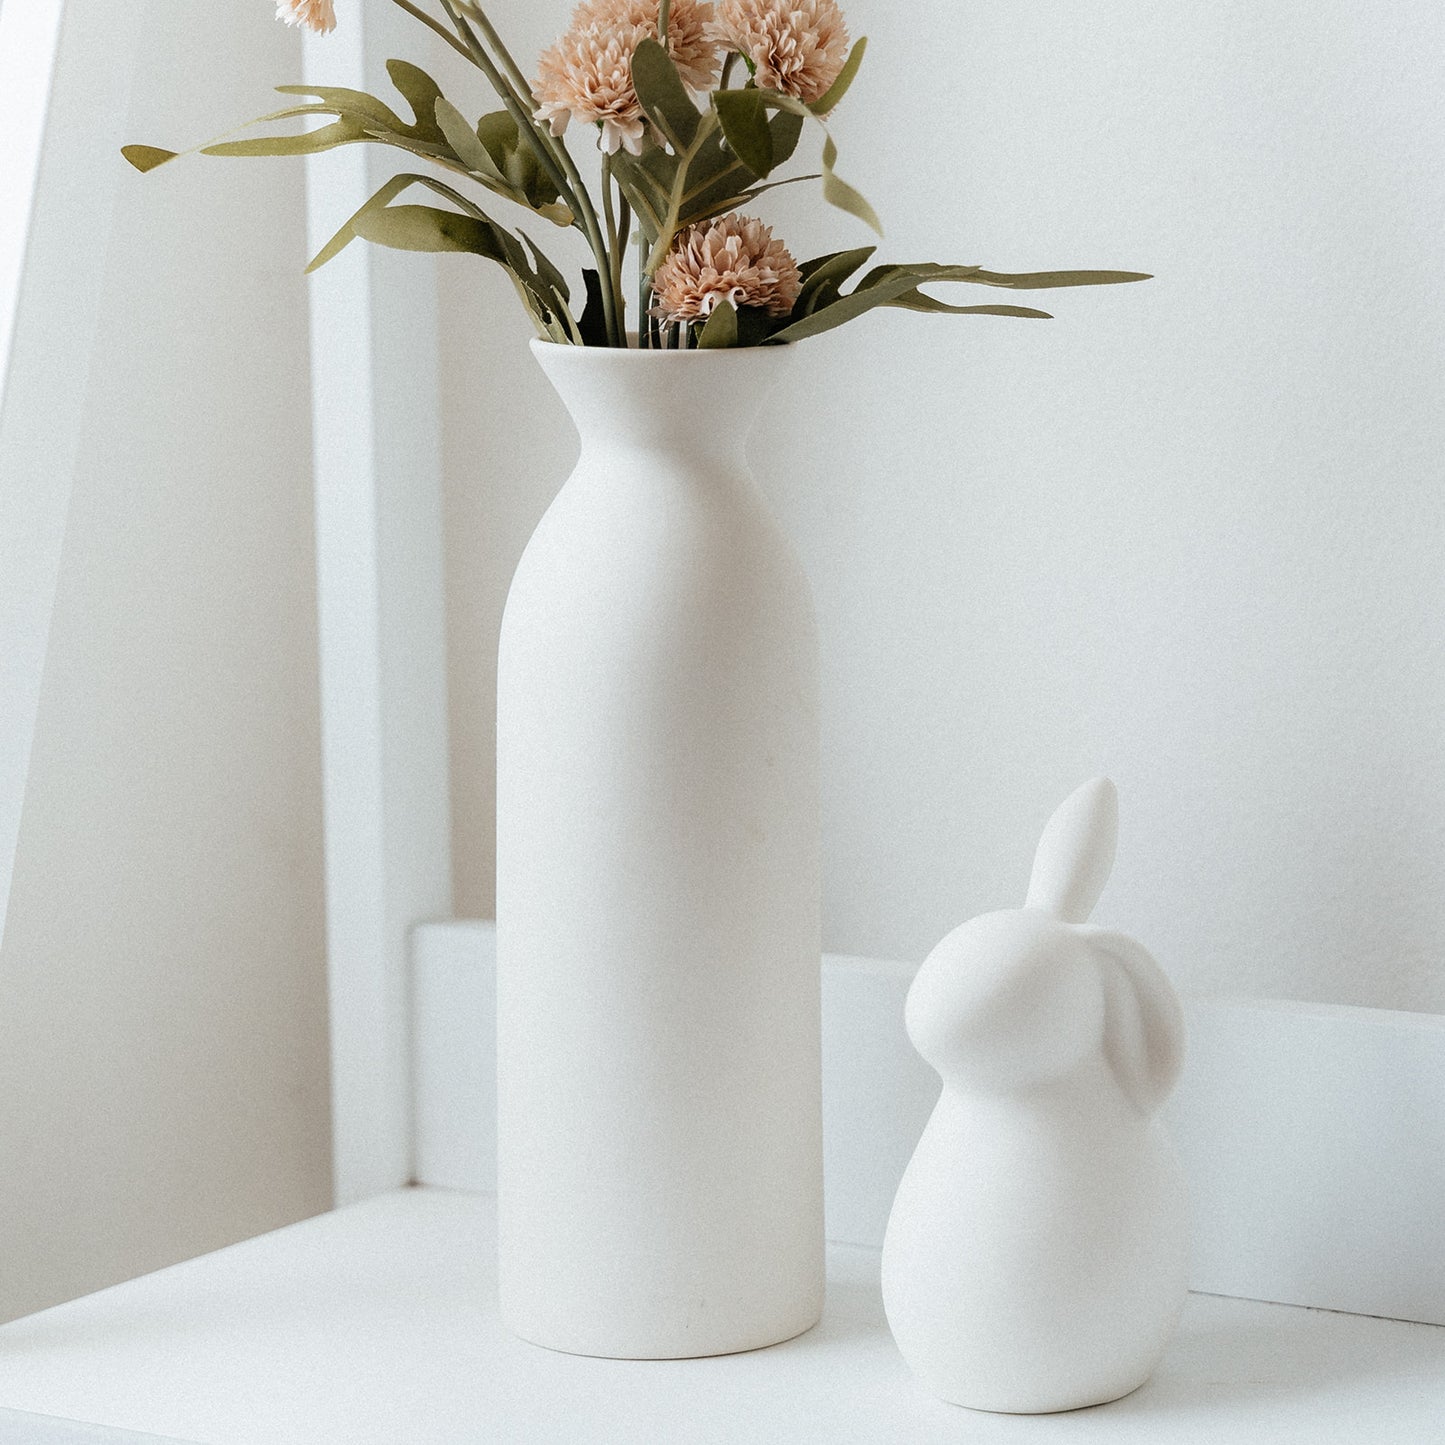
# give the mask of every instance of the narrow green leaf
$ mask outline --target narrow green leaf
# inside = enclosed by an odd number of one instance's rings
[[[662,133],[676,154],[683,152],[693,143],[701,118],[673,62],[661,44],[650,38],[639,43],[632,58],[632,77],[638,98],[645,112]]]
[[[876,251],[876,247],[870,246],[817,258],[800,269],[803,279],[803,284],[793,312],[794,317],[801,318],[836,300],[844,283],[867,262]]]
[[[426,184],[426,177],[402,174],[394,177],[386,183],[355,212],[306,267],[306,275],[318,270],[342,252],[357,236],[356,223],[364,215],[374,209],[385,207],[399,194],[413,184]]]
[[[419,138],[440,141],[444,137],[436,118],[437,103],[442,97],[440,89],[432,77],[415,65],[402,60],[393,59],[386,62],[386,69],[396,89],[408,103],[414,114],[414,124],[406,128]]]
[[[712,312],[697,338],[697,349],[724,349],[736,346],[738,339],[738,312],[730,301],[724,300]]]
[[[765,104],[760,93],[755,89],[716,91],[712,97],[721,125],[724,138],[735,156],[759,179],[765,178],[774,168],[775,162],[772,133]]]
[[[483,115],[476,128],[478,137],[511,185],[526,198],[526,203],[544,215],[559,202],[559,193],[555,185],[542,169],[536,155],[531,146],[521,135],[516,121],[509,112],[503,110]],[[564,224],[571,224],[570,214],[564,206],[559,209],[569,217]],[[558,213],[555,209],[548,219],[557,220]]]
[[[495,226],[455,212],[417,205],[405,205],[365,211],[353,223],[356,234],[363,239],[394,249],[417,252],[440,253],[466,252],[508,265],[505,249],[498,242]]]
[[[439,96],[435,102],[435,116],[440,133],[465,167],[494,185],[514,194],[515,189],[470,124],[451,102]]]
[[[991,272],[971,267],[975,273],[968,279],[981,284],[1018,290],[1045,289],[1127,283],[1153,279],[1152,274],[1110,270],[1066,271],[1008,274]]]
[[[1010,305],[986,305],[962,306],[944,302],[917,290],[913,290],[883,304],[888,307],[932,314],[975,315],[987,315],[1034,319],[1053,319],[1051,314],[1037,309]]]
[[[212,156],[247,157],[301,156],[321,153],[337,147],[367,139],[365,129],[353,118],[343,117],[329,125],[297,135],[254,138],[240,141],[224,142],[203,147],[201,153]]]
[[[780,92],[758,87],[759,92],[769,109],[794,114],[805,120],[814,117],[814,112],[803,101]]]
[[[399,117],[377,98],[363,92],[339,87],[312,87],[301,85],[287,85],[274,88],[281,94],[315,97],[340,115],[351,115],[368,120],[391,131],[402,132],[408,129]]]
[[[837,147],[830,135],[825,142],[822,159],[823,169],[822,193],[826,201],[862,221],[882,237],[883,233],[882,224],[870,203],[855,189],[840,179],[833,170],[837,159]]]
[[[879,267],[850,292],[800,317],[795,307],[793,318],[771,338],[776,341],[797,341],[826,332],[879,307],[901,305],[908,309],[933,311],[948,310],[954,314],[1025,315],[1046,319],[1045,314],[1019,307],[951,308],[924,295],[917,289],[922,282],[944,280],[973,281],[977,279],[978,267],[949,267],[924,264]]]
[[[570,289],[565,277],[552,261],[525,232],[520,232],[521,238],[531,255],[533,272],[538,279],[562,304],[570,300]]]
[[[860,69],[867,46],[867,37],[861,37],[854,46],[841,72],[826,92],[809,107],[816,116],[825,117],[840,103],[850,88]]]
[[[150,146],[140,145],[128,145],[121,148],[121,154],[132,166],[142,173],[147,173],[175,158],[181,153]]]
[[[334,108],[319,104],[302,106],[296,106],[255,118],[215,138],[182,152],[174,152],[148,146],[128,146],[122,148],[122,153],[130,163],[143,171],[153,169],[168,160],[205,152],[208,148],[220,145],[229,137],[254,126],[278,121],[315,115],[335,115]]]
[[[357,223],[369,213],[384,209],[399,195],[413,185],[421,186],[458,206],[484,224],[493,228],[498,250],[502,250],[502,238],[513,239],[456,190],[430,175],[403,173],[388,180],[346,223],[308,265],[307,274],[320,269],[362,234]],[[526,270],[526,256],[518,249],[518,257]]]

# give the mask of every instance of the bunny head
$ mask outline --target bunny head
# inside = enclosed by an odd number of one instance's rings
[[[1117,832],[1117,794],[1108,778],[1084,784],[1063,803],[1046,826],[1037,851],[1025,908],[985,914],[950,933],[925,960],[910,990],[906,1008],[906,1027],[916,1049],[950,1085],[972,1092],[1008,1093],[1064,1077],[1101,1053],[1126,1096],[1141,1113],[1152,1115],[1172,1089],[1182,1063],[1183,1029],[1178,999],[1158,965],[1140,945],[1124,935],[1086,924],[1112,868]]]

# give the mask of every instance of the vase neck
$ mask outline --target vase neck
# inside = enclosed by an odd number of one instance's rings
[[[763,404],[779,388],[792,361],[791,348],[774,347],[715,351],[667,352],[588,348],[533,342],[534,352],[574,421],[585,451],[610,450],[642,451],[704,456],[712,463],[742,463],[745,444]]]

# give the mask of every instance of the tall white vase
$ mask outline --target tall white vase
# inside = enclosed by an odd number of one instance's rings
[[[816,629],[806,577],[748,474],[743,447],[758,408],[794,363],[787,348],[682,353],[533,346],[582,434],[581,459],[530,541],[510,591],[500,642],[498,751],[499,1171],[501,1309],[509,1326],[525,1339],[563,1351],[612,1357],[671,1358],[745,1351],[797,1335],[819,1319],[823,1288],[820,1062],[820,924]]]

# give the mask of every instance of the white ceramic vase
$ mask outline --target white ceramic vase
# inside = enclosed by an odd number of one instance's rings
[[[1180,1006],[1163,972],[1137,941],[1086,922],[1113,863],[1117,813],[1113,784],[1099,778],[1076,791],[1054,815],[1039,845],[1026,907],[982,916],[953,931],[926,960],[908,994],[905,1022],[914,1045],[943,1078],[943,1092],[902,1180],[888,1224],[882,1260],[883,1301],[897,1344],[922,1383],[947,1401],[984,1410],[1027,1413],[1067,1410],[1114,1400],[1144,1383],[1165,1349],[1185,1298],[1188,1250],[1181,1170],[1156,1117],[1182,1066],[1183,1030]]]
[[[528,545],[509,594],[500,640],[497,819],[500,1298],[505,1321],[523,1338],[561,1351],[613,1357],[672,1358],[746,1351],[797,1335],[819,1319],[823,1288],[820,1048],[820,917],[816,630],[807,578],[747,471],[743,447],[757,411],[794,363],[790,348],[670,353],[533,345],[581,433],[581,458]]]

